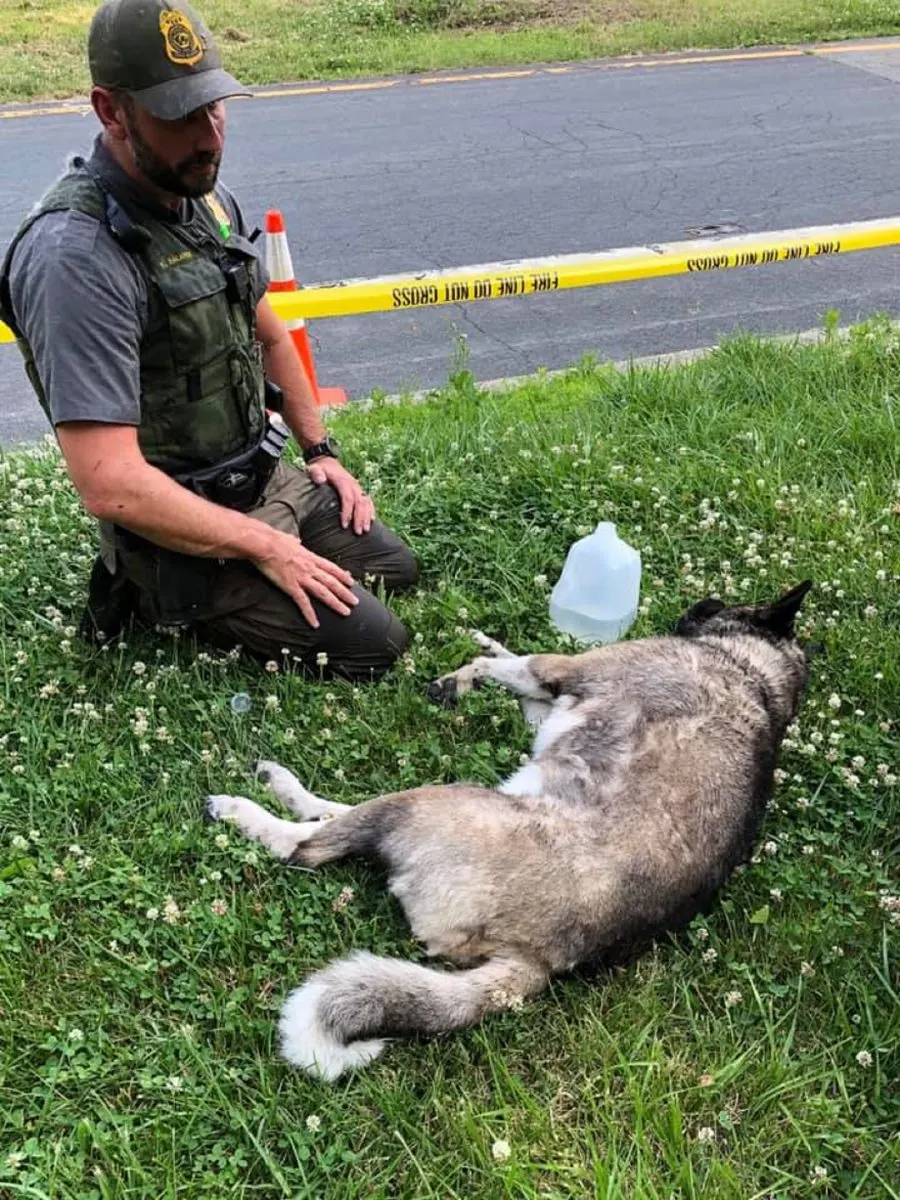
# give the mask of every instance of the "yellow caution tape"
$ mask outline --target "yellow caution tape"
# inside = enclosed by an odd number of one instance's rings
[[[654,278],[685,273],[705,273],[826,257],[900,244],[900,217],[869,221],[739,236],[719,237],[610,250],[590,255],[575,255],[481,265],[442,271],[349,280],[304,287],[294,292],[269,293],[269,301],[282,320],[311,319],[413,309],[545,293]],[[0,342],[13,340],[10,330],[0,322]]]
[[[686,273],[703,273],[823,257],[900,244],[900,217],[881,220],[609,250],[590,255],[575,255],[460,268],[451,270],[345,281],[308,287],[271,296],[272,305],[282,319],[311,319],[386,311],[409,310],[628,282]]]

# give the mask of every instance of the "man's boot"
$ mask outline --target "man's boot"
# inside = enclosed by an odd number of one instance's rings
[[[79,637],[90,645],[99,646],[107,643],[118,636],[136,609],[137,603],[136,590],[121,570],[112,574],[99,556],[95,561],[90,578],[87,603],[79,627]]]

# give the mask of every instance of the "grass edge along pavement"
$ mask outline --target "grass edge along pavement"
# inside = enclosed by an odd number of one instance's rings
[[[436,1196],[861,1197],[897,1196],[899,1012],[895,946],[900,927],[897,863],[900,515],[896,382],[900,375],[900,336],[883,321],[809,347],[736,338],[687,367],[617,371],[588,363],[499,395],[480,393],[462,365],[432,402],[334,414],[345,453],[388,519],[423,555],[424,586],[395,604],[417,637],[391,678],[371,687],[311,682],[196,651],[186,639],[131,637],[125,648],[91,654],[71,637],[95,543],[54,451],[45,446],[0,458],[3,573],[0,605],[0,1194],[72,1196]],[[496,780],[513,770],[529,739],[513,700],[487,688],[450,713],[424,701],[426,682],[474,653],[467,629],[476,625],[520,651],[554,648],[546,597],[570,541],[605,515],[645,554],[642,611],[632,636],[668,629],[682,608],[704,594],[767,596],[809,575],[817,581],[806,614],[810,636],[825,643],[797,728],[789,734],[759,853],[729,884],[714,912],[620,973],[560,980],[540,999],[469,1032],[430,1043],[392,1046],[380,1064],[332,1090],[313,1084],[278,1062],[273,1029],[282,997],[307,971],[356,946],[408,958],[419,954],[375,870],[346,863],[315,873],[288,871],[229,831],[201,823],[205,791],[252,790],[245,765],[257,754],[285,760],[315,792],[347,802],[426,781]],[[251,713],[233,714],[228,700],[240,690],[251,695]]]
[[[343,78],[541,62],[572,62],[603,57],[700,49],[721,49],[837,41],[900,34],[900,13],[885,0],[848,0],[839,7],[812,0],[792,0],[783,4],[759,0],[752,7],[734,0],[695,0],[675,6],[652,0],[630,0],[610,15],[608,6],[584,3],[570,20],[559,16],[563,5],[525,1],[499,4],[489,0],[331,0],[300,7],[275,0],[207,0],[201,10],[221,45],[226,67],[249,85]],[[0,103],[85,96],[89,86],[83,45],[92,7],[65,0],[20,0],[0,13]]]

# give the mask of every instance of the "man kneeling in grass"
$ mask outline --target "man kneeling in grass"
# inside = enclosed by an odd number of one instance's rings
[[[240,646],[263,661],[283,657],[310,669],[327,660],[329,671],[355,679],[368,679],[388,669],[410,644],[404,625],[360,582],[373,576],[390,592],[414,585],[419,564],[405,543],[375,520],[374,504],[338,458],[287,330],[266,299],[267,276],[233,195],[217,181],[224,145],[226,96],[250,94],[222,68],[218,50],[200,17],[185,5],[173,10],[164,0],[106,0],[94,15],[89,36],[91,103],[102,128],[89,159],[76,158],[18,230],[0,271],[0,315],[16,334],[30,379],[56,434],[71,477],[86,508],[101,522],[101,545],[81,632],[90,640],[115,636],[132,610],[146,623],[188,624],[213,645]],[[305,470],[283,463],[281,453],[291,431],[303,449]]]

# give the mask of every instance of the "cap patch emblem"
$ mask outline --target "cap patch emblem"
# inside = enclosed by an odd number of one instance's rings
[[[189,20],[181,11],[166,9],[160,15],[159,23],[167,56],[172,63],[181,66],[193,66],[203,57],[204,49]]]

